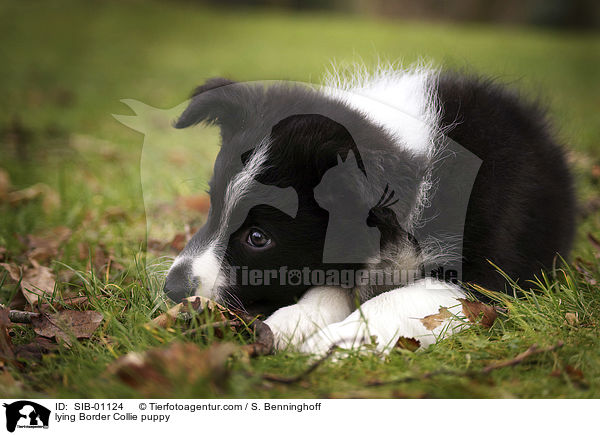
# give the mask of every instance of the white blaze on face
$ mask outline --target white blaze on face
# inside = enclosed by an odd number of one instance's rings
[[[199,252],[178,256],[171,267],[171,270],[181,263],[186,263],[190,265],[189,275],[197,282],[197,287],[192,290],[194,295],[205,297],[212,300],[219,300],[222,295],[220,289],[225,283],[225,275],[223,269],[223,245],[229,238],[231,230],[228,226],[235,209],[241,198],[248,194],[254,179],[259,174],[266,159],[269,145],[268,139],[264,139],[256,148],[250,159],[242,170],[232,178],[227,187],[224,200],[225,204],[220,220],[220,226],[210,243]]]
[[[192,275],[200,282],[195,292],[195,295],[204,297],[215,300],[219,295],[218,290],[222,284],[223,278],[221,271],[221,259],[217,254],[215,248],[211,245],[199,256],[195,257],[192,262]]]

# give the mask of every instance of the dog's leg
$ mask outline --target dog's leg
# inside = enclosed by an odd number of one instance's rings
[[[275,348],[279,350],[287,348],[296,349],[306,338],[327,325],[343,320],[350,314],[355,307],[351,290],[337,287],[315,287],[308,290],[296,304],[278,309],[264,321],[272,330],[275,340]]]
[[[466,326],[461,303],[458,299],[465,297],[464,291],[454,285],[432,279],[423,279],[409,286],[396,289],[382,294],[366,302],[344,320],[330,325],[316,332],[301,345],[300,350],[305,353],[324,354],[333,345],[346,349],[359,348],[366,344],[375,344],[375,349],[382,353],[387,353],[393,348],[401,337],[418,340],[420,347],[424,348],[433,343],[439,338],[449,335]],[[422,321],[426,317],[431,315],[435,316]]]

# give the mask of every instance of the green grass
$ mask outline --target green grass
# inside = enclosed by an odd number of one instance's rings
[[[17,385],[0,385],[0,396],[61,397],[134,397],[141,394],[105,374],[106,367],[119,356],[185,339],[179,331],[149,331],[143,324],[163,309],[156,276],[148,277],[141,265],[147,214],[152,222],[168,222],[160,236],[166,242],[187,223],[200,224],[203,217],[169,208],[162,214],[153,208],[144,209],[139,162],[144,137],[115,121],[113,113],[132,114],[119,100],[130,97],[159,108],[170,108],[182,102],[192,88],[210,76],[224,76],[239,80],[280,79],[317,82],[331,61],[376,63],[378,57],[409,63],[424,57],[439,65],[490,75],[515,86],[526,95],[543,98],[561,137],[571,153],[581,205],[597,199],[599,178],[592,175],[592,165],[600,163],[600,120],[598,108],[600,101],[600,37],[596,34],[559,33],[532,29],[470,25],[411,23],[326,14],[293,14],[269,11],[221,11],[196,7],[187,2],[17,2],[0,1],[0,141],[0,166],[9,172],[14,188],[25,188],[41,181],[60,194],[61,206],[46,212],[38,200],[14,207],[0,202],[0,246],[7,247],[7,261],[24,263],[22,237],[63,225],[74,231],[51,266],[56,273],[71,268],[80,274],[69,283],[58,283],[58,292],[68,288],[89,296],[106,320],[93,339],[82,341],[28,366],[26,371],[9,370]],[[323,363],[315,372],[290,386],[264,380],[262,374],[295,375],[307,369],[307,357],[286,353],[248,360],[239,354],[228,360],[229,375],[219,386],[205,380],[178,383],[160,392],[161,396],[182,397],[599,397],[600,387],[599,286],[599,255],[587,241],[587,232],[600,236],[600,212],[593,210],[580,219],[574,254],[589,262],[587,278],[567,264],[560,264],[552,274],[540,278],[539,291],[518,300],[506,297],[497,303],[509,309],[489,331],[476,326],[417,353],[397,349],[386,359],[355,354],[338,363]],[[216,133],[208,129],[196,134],[206,143],[197,159],[164,160],[165,168],[155,168],[162,194],[173,196],[190,194],[190,185],[180,181],[207,179],[217,147]],[[518,366],[499,369],[487,375],[457,374],[476,371],[495,361],[512,358],[532,345],[549,346],[562,339],[564,347],[532,357]],[[124,268],[86,272],[86,259],[79,256],[79,243],[105,247]],[[0,271],[0,303],[7,303],[17,288]],[[12,340],[20,344],[34,337],[29,327],[18,327]],[[370,386],[371,381],[397,380],[414,375],[418,380]],[[189,137],[169,150],[169,154],[184,155]],[[217,339],[201,337],[192,339],[204,347]],[[564,315],[577,312],[578,323],[569,325]],[[427,379],[421,374],[441,370],[449,371]],[[246,339],[228,333],[229,339],[241,343]]]

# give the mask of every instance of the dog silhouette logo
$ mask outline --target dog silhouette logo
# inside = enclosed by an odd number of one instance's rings
[[[12,404],[4,404],[6,416],[6,427],[9,433],[14,432],[16,428],[48,428],[51,411],[43,406],[31,401],[26,401],[24,400],[11,403]]]

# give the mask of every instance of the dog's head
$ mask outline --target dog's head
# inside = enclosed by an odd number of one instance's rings
[[[386,132],[365,119],[362,114],[310,87],[278,83],[270,85],[259,83],[241,84],[222,79],[212,79],[195,91],[189,105],[176,123],[176,128],[185,128],[203,122],[220,126],[222,143],[209,184],[211,207],[205,224],[177,257],[167,275],[165,293],[176,302],[189,295],[202,295],[240,309],[267,314],[282,306],[294,303],[318,279],[320,284],[336,285],[334,275],[327,281],[327,270],[359,269],[375,259],[389,246],[398,246],[406,237],[405,229],[417,203],[425,165],[423,160],[398,148]]]

